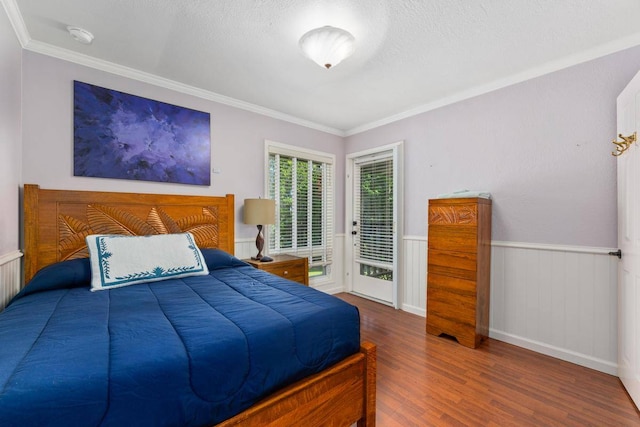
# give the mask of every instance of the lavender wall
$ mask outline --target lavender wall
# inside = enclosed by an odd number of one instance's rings
[[[616,247],[616,208],[615,159],[610,155],[612,138],[615,134],[615,98],[640,67],[640,48],[634,48],[595,60],[343,139],[339,137],[96,70],[31,52],[23,53],[23,162],[22,181],[52,188],[195,194],[237,194],[237,238],[252,238],[255,229],[241,224],[240,209],[243,198],[262,195],[264,176],[263,140],[267,139],[334,153],[337,159],[336,213],[337,233],[344,232],[344,155],[405,139],[405,235],[425,236],[427,200],[439,194],[465,188],[491,191],[494,199],[493,240],[610,247]],[[72,83],[74,79],[211,113],[213,167],[221,171],[212,175],[212,187],[205,187],[72,177]]]
[[[428,199],[460,189],[487,190],[493,195],[493,240],[520,242],[607,247],[617,247],[616,190],[616,165],[611,142],[616,133],[616,98],[640,67],[640,48],[633,48],[544,76],[346,138],[346,152],[351,153],[401,140],[405,140],[405,235],[426,236],[426,210]]]
[[[255,227],[242,225],[241,212],[243,198],[264,196],[264,139],[336,154],[336,181],[341,184],[344,179],[344,147],[342,138],[315,130],[162,88],[32,52],[25,52],[23,62],[24,89],[23,94],[24,113],[23,138],[23,183],[37,183],[44,188],[139,192],[156,193],[221,195],[232,192],[236,197],[236,238],[255,238]],[[73,138],[73,79],[112,89],[211,113],[212,167],[221,171],[213,174],[211,187],[109,179],[74,177],[72,160]],[[342,232],[344,188],[339,183],[336,187],[337,232]]]
[[[18,236],[19,212],[19,189],[21,170],[20,150],[21,126],[21,66],[22,50],[5,12],[0,7],[0,256],[19,250]]]

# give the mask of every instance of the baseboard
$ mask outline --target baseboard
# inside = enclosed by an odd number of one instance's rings
[[[400,308],[403,311],[420,316],[426,318],[426,309],[419,307],[407,304],[402,304]]]
[[[490,329],[488,337],[501,341],[539,353],[599,371],[612,375],[617,376],[617,365],[605,360],[596,358],[539,342],[492,329]]]

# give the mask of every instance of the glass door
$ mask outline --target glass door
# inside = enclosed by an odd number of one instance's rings
[[[351,158],[348,180],[352,183],[348,193],[351,219],[347,224],[350,235],[351,248],[350,275],[352,292],[397,307],[398,223],[399,190],[398,167],[398,149],[388,147],[381,151],[359,155],[355,155]]]

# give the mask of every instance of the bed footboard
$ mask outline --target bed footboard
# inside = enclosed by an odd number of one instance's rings
[[[365,341],[361,346],[360,352],[319,373],[295,383],[260,402],[243,412],[219,424],[218,427],[245,426],[327,426],[349,426],[357,422],[358,427],[375,427],[376,399],[376,346]]]

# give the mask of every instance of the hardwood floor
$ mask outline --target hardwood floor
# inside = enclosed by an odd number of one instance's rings
[[[336,295],[357,306],[360,310],[362,338],[377,344],[377,425],[382,427],[407,426],[640,426],[640,415],[617,377],[579,366],[495,340],[487,339],[475,350],[461,346],[453,339],[426,335],[424,318],[345,293]]]

